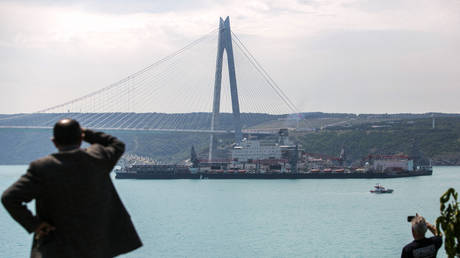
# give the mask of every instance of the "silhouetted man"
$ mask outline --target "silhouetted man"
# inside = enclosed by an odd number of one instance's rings
[[[32,162],[24,175],[3,193],[2,202],[12,217],[30,233],[35,232],[31,257],[75,257],[82,258],[111,257],[134,250],[142,245],[129,216],[120,199],[115,189],[109,174],[124,151],[124,143],[112,136],[99,132],[81,129],[79,123],[72,119],[63,119],[56,123],[53,130],[53,142],[59,152]],[[36,215],[32,214],[25,203],[36,200]],[[92,145],[86,149],[80,148],[82,139]]]
[[[435,258],[438,250],[442,244],[442,238],[441,234],[437,232],[437,230],[435,226],[427,222],[423,217],[416,214],[416,216],[412,219],[411,223],[412,229],[412,233],[414,240],[403,248],[401,256],[403,258]],[[434,236],[426,239],[425,234],[428,228]]]

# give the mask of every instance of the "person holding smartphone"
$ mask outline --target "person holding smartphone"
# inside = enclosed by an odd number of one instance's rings
[[[415,216],[409,216],[408,220],[411,224],[412,234],[414,239],[415,240],[405,246],[402,251],[401,258],[432,258],[436,257],[438,251],[442,244],[442,236],[440,232],[438,232],[435,226],[427,222],[423,217],[418,214]],[[426,239],[425,234],[427,229],[431,231],[434,236]]]

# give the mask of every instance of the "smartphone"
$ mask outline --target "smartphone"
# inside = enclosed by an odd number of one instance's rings
[[[407,218],[407,222],[411,222],[415,216],[408,216]]]

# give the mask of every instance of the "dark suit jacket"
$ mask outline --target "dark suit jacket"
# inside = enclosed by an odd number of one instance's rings
[[[84,141],[91,143],[90,147],[86,149],[76,149],[55,153],[31,163],[26,173],[2,194],[2,202],[12,217],[30,233],[34,231],[41,222],[45,221],[56,227],[55,231],[47,237],[33,243],[32,257],[112,257],[136,249],[142,245],[129,216],[116,191],[109,175],[118,160],[124,152],[124,143],[114,137],[98,132],[86,130]],[[30,212],[24,203],[36,199],[36,216]]]

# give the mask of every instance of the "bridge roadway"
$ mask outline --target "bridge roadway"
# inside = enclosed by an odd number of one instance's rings
[[[234,134],[234,130],[211,130],[189,129],[173,129],[151,128],[125,128],[93,127],[89,127],[92,129],[99,130],[122,131],[141,131],[162,132],[166,132],[189,133],[195,133],[216,134]],[[242,129],[242,133],[246,134],[263,135],[267,135],[274,134],[278,133],[279,129],[262,130],[260,129]],[[26,129],[52,129],[52,126],[1,126],[0,124],[0,128]]]

